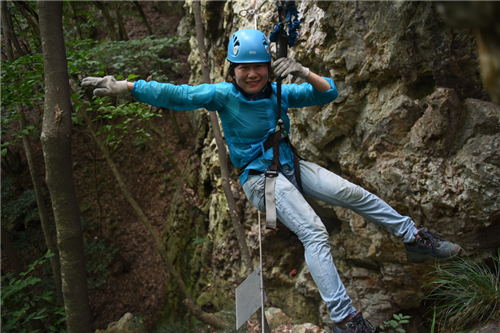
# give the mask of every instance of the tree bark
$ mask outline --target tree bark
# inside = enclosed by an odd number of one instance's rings
[[[18,52],[18,54],[27,54],[29,53],[28,49],[26,45],[21,45],[15,33],[14,25],[12,19],[12,18],[7,8],[5,12],[6,14],[6,22],[8,25],[10,29],[11,33],[10,37],[12,42],[14,46]],[[6,1],[1,1],[6,3],[8,2]]]
[[[51,234],[43,197],[41,184],[36,165],[33,156],[30,141],[28,135],[22,133],[22,138],[33,183],[36,196],[39,215],[47,246],[47,247],[53,254],[57,253]],[[63,305],[64,301],[62,292],[61,275],[58,257],[55,255],[50,258],[51,265],[58,298],[61,305]],[[6,9],[6,2],[2,1],[2,19],[5,35],[7,45],[10,46],[11,32],[8,27],[7,18],[8,13]],[[20,116],[20,127],[22,131],[26,126],[26,119],[22,107],[18,104],[18,113]],[[12,50],[10,48],[9,62],[13,62],[13,57]]]
[[[28,163],[34,188],[36,197],[39,215],[46,244],[51,253],[56,254],[49,258],[50,261],[57,294],[60,305],[64,305],[64,301],[62,289],[61,271],[55,245],[53,241],[53,236],[50,230],[50,226],[43,196],[42,188],[35,160],[32,151],[30,141],[28,135],[22,133],[22,137]],[[18,108],[18,113],[20,116],[20,123],[21,129],[26,128],[26,118],[20,106]]]
[[[177,283],[181,292],[183,293],[186,298],[184,302],[195,318],[217,329],[223,328],[227,326],[225,322],[211,314],[205,312],[200,308],[196,304],[193,297],[183,281],[181,276],[176,270],[158,236],[148,219],[138,204],[135,200],[122,179],[118,169],[111,158],[108,150],[99,139],[92,126],[92,122],[91,121],[84,111],[82,113],[93,138],[98,145],[113,173],[123,194],[143,223],[151,235],[156,246],[159,254],[168,271]]]
[[[44,64],[45,82],[45,104],[41,140],[45,158],[46,172],[46,182],[49,188],[57,231],[61,262],[62,284],[68,328],[68,333],[92,333],[92,324],[89,303],[84,252],[83,233],[81,225],[79,209],[72,171],[71,140],[71,109],[69,80],[62,24],[63,1],[38,1],[38,7]]]
[[[179,143],[182,145],[186,142],[185,136],[180,129],[180,128],[177,121],[175,111],[172,109],[170,109],[170,116],[175,130],[179,139]]]
[[[232,224],[235,231],[242,255],[243,261],[248,271],[253,271],[254,267],[246,241],[245,234],[237,213],[236,203],[229,182],[229,171],[225,145],[221,133],[217,118],[215,112],[209,112],[212,126],[218,149],[221,171],[221,181],[227,200]],[[194,12],[197,38],[201,60],[202,72],[205,83],[210,84],[211,82],[208,65],[206,47],[205,48],[203,28],[200,5],[200,1],[193,1]],[[267,333],[271,332],[267,319],[264,314],[264,331]],[[261,318],[261,314],[259,312],[257,317]]]
[[[120,40],[129,40],[129,38],[124,25],[121,13],[118,2],[113,2],[114,7],[119,29],[119,34]]]
[[[169,162],[178,176],[180,176],[181,172],[175,160],[172,155],[172,153],[168,148],[166,142],[166,134],[160,129],[155,125],[151,119],[148,119],[148,123],[152,131],[156,133],[160,138],[161,146]]]
[[[101,1],[92,1],[102,12],[106,20],[109,35],[110,35],[111,40],[116,41],[120,40],[119,39],[114,26],[114,23],[108,10],[105,3]]]
[[[238,216],[236,204],[229,182],[229,171],[225,145],[221,133],[217,117],[215,112],[210,112],[210,117],[212,126],[218,149],[219,158],[221,169],[221,181],[227,199],[231,221],[233,225],[240,248],[242,254],[242,258],[246,267],[250,273],[254,269],[249,250],[246,241],[244,232]],[[208,65],[206,59],[206,51],[203,35],[203,27],[201,17],[200,5],[199,1],[194,1],[194,13],[195,17],[198,43],[200,56],[205,58],[205,59],[202,59],[202,71],[205,83],[211,84],[211,82]]]
[[[139,12],[148,31],[149,35],[153,35],[154,34],[152,29],[147,18],[147,17],[144,12],[142,6],[139,1],[133,1],[134,4]]]
[[[75,4],[79,3],[74,1],[69,1],[70,6],[73,12],[74,20],[75,24],[77,28],[77,32],[80,40],[81,39],[82,41],[83,37],[81,27],[81,26],[79,23],[79,18],[77,12],[77,5]]]
[[[25,6],[22,2],[23,1],[12,1],[17,8],[25,18],[36,36],[40,37],[40,31],[38,22],[38,18],[30,11],[29,14]]]
[[[14,58],[13,54],[12,45],[11,40],[12,42],[12,38],[11,36],[13,33],[10,28],[7,17],[8,13],[7,9],[7,5],[6,1],[1,1],[1,18],[5,41],[7,56],[9,62],[12,62]]]
[[[19,279],[20,273],[25,271],[22,263],[17,255],[17,253],[14,248],[6,230],[2,224],[1,227],[1,246],[5,252],[9,261],[10,262],[15,274],[14,276]]]

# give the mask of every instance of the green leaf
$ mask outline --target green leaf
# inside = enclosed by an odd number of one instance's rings
[[[130,74],[129,76],[128,74],[127,80],[132,80],[136,78],[137,76],[138,78],[138,76],[134,74]]]
[[[29,131],[27,129],[23,129],[21,132],[26,135],[29,135]]]
[[[410,322],[407,320],[402,320],[401,319],[400,324],[405,324]]]
[[[393,316],[396,320],[400,320],[401,319],[399,315],[395,314],[393,314]]]
[[[68,66],[74,74],[77,74],[81,72],[74,64],[70,63],[68,63]]]
[[[401,333],[405,333],[406,331],[404,329],[400,328],[396,328],[397,331]]]
[[[5,148],[1,150],[1,154],[2,156],[6,156],[7,152],[7,148]]]

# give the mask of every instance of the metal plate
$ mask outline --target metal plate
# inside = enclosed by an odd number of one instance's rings
[[[236,329],[238,329],[260,308],[262,303],[261,296],[261,278],[260,274],[261,270],[261,266],[259,266],[250,274],[236,290]],[[264,292],[264,302],[267,300]]]

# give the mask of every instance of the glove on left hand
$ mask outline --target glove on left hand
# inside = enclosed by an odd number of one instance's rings
[[[87,77],[82,80],[81,86],[85,88],[89,87],[96,88],[93,92],[95,96],[110,96],[115,97],[125,95],[129,93],[127,82],[126,80],[118,81],[112,76],[105,76],[104,78],[98,77]]]
[[[309,74],[309,69],[303,66],[299,63],[293,60],[285,58],[280,58],[274,62],[273,66],[276,77],[280,77],[284,78],[290,74],[294,76],[302,78],[306,80]]]

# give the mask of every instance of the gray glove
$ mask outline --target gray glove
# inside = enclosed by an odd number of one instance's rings
[[[122,96],[128,94],[129,92],[126,79],[122,81],[118,81],[112,76],[105,76],[104,78],[96,77],[87,77],[82,80],[81,86],[85,88],[91,87],[95,89],[93,93],[96,96],[109,96],[113,97]]]
[[[306,80],[309,74],[309,69],[303,66],[299,63],[287,58],[280,58],[274,62],[273,66],[276,77],[280,77],[284,78],[290,74],[294,76],[302,78]]]

